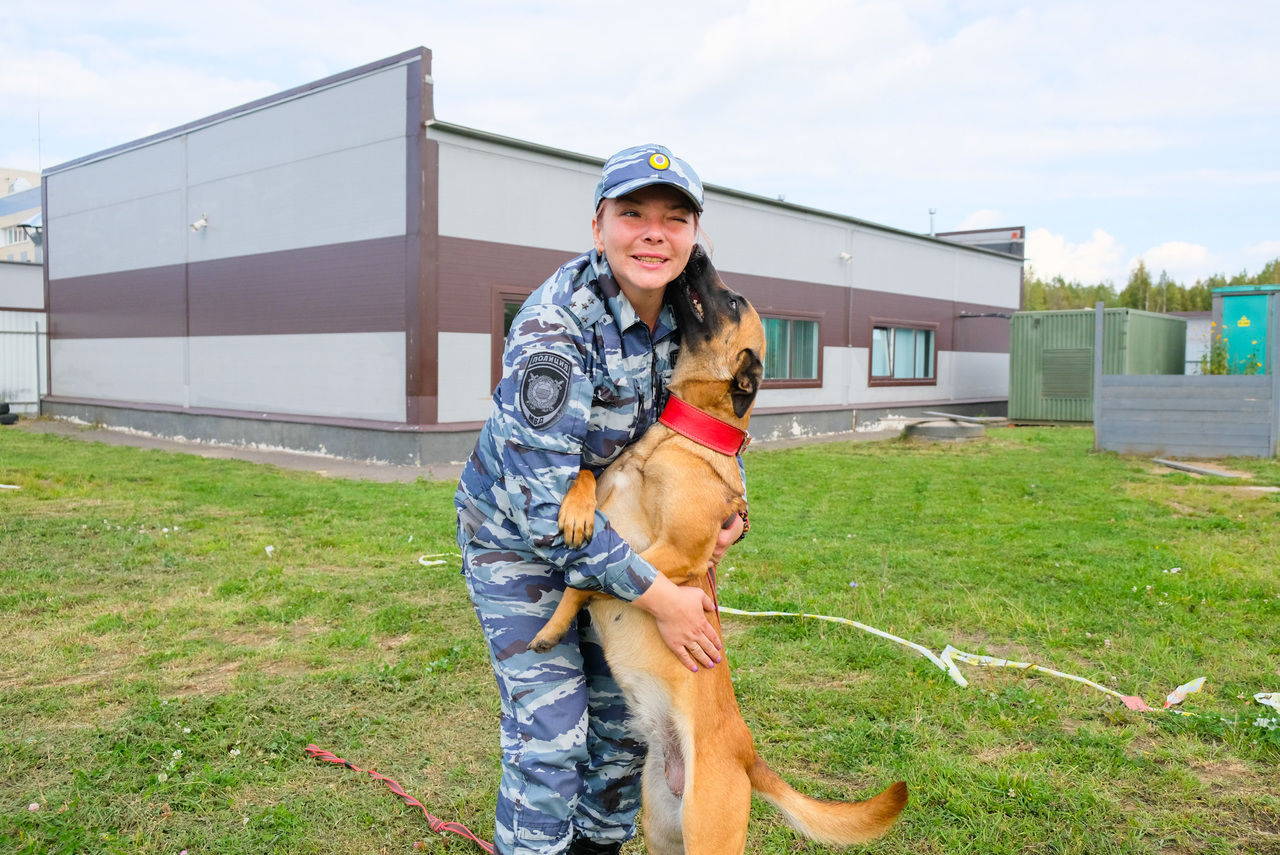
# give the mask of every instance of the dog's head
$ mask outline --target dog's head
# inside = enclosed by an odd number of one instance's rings
[[[701,246],[695,248],[683,273],[667,287],[666,298],[675,313],[681,332],[681,347],[671,384],[673,391],[690,404],[722,417],[730,412],[740,421],[748,418],[762,379],[765,338],[762,321],[748,300],[725,285]]]

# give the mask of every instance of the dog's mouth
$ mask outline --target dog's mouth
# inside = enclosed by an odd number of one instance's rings
[[[686,292],[689,305],[695,317],[699,323],[705,323],[705,312],[701,301],[692,284],[686,285]]]

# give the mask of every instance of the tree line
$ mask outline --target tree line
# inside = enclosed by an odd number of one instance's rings
[[[1028,311],[1091,308],[1100,300],[1108,307],[1126,307],[1156,312],[1211,311],[1213,289],[1221,287],[1280,283],[1280,257],[1269,262],[1255,275],[1245,271],[1230,277],[1218,273],[1187,286],[1177,283],[1163,270],[1156,279],[1141,261],[1131,273],[1125,287],[1117,292],[1112,282],[1091,285],[1065,280],[1061,275],[1042,280],[1028,264],[1023,286],[1023,308]]]

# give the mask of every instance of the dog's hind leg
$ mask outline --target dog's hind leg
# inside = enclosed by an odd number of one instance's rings
[[[649,855],[684,855],[685,849],[682,827],[682,798],[671,791],[667,773],[667,762],[660,743],[655,743],[650,746],[643,773],[643,807],[641,816],[646,848]]]
[[[686,792],[683,815],[683,829],[686,851],[698,855],[742,855],[745,851],[751,800],[751,785],[740,763],[734,758],[718,758],[712,762],[698,762],[694,771],[691,791]]]

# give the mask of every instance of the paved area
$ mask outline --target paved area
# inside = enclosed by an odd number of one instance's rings
[[[59,435],[83,441],[184,453],[213,458],[231,458],[275,466],[284,469],[314,472],[328,477],[385,482],[411,482],[419,479],[435,481],[457,481],[462,472],[462,463],[411,466],[372,461],[361,461],[299,452],[226,445],[159,437],[132,431],[80,424],[53,418],[24,419],[16,425],[0,429]],[[821,436],[753,442],[752,449],[775,449],[822,442],[883,440],[898,437],[900,429],[851,432]]]

